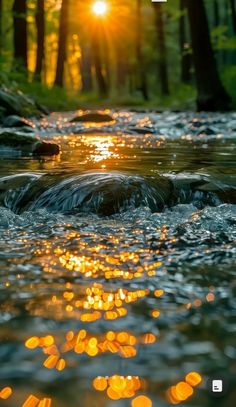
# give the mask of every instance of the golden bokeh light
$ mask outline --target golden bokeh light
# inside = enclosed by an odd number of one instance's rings
[[[170,403],[175,405],[183,402],[190,398],[194,393],[194,387],[198,386],[201,382],[202,378],[200,374],[196,372],[190,372],[185,376],[185,380],[179,382],[175,385],[170,387],[167,391],[167,399]]]
[[[141,395],[132,400],[132,407],[152,407],[152,401],[147,397],[143,395]]]
[[[0,399],[6,400],[12,395],[12,391],[11,387],[7,387],[3,388],[0,392]]]
[[[100,391],[106,391],[107,396],[111,399],[114,400],[129,398],[133,397],[137,391],[141,388],[141,381],[139,377],[135,376],[121,376],[117,374],[109,377],[104,377],[100,376],[96,377],[93,381],[93,386],[95,390]]]

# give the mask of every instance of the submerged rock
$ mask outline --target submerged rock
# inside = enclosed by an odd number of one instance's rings
[[[49,156],[58,155],[60,152],[60,148],[58,144],[42,141],[37,137],[33,134],[26,134],[23,132],[18,132],[4,131],[0,133],[0,155],[8,156],[23,155],[39,155]]]
[[[10,128],[13,127],[25,127],[34,128],[35,126],[28,120],[15,115],[10,115],[5,118],[3,122],[3,126],[6,127]]]
[[[114,121],[113,117],[107,114],[104,114],[93,112],[89,113],[87,113],[80,116],[75,117],[71,120],[72,124],[74,122],[87,122],[98,123],[102,123]]]
[[[207,182],[203,180],[193,179],[172,180],[164,176],[145,177],[118,172],[98,172],[88,172],[73,176],[55,175],[46,174],[41,176],[33,174],[25,174],[14,176],[0,178],[0,184],[1,198],[3,205],[17,213],[23,212],[27,210],[31,211],[44,208],[50,212],[68,214],[85,213],[87,214],[92,213],[107,216],[143,206],[148,208],[153,212],[161,212],[164,208],[174,206],[178,204],[191,204],[198,208],[203,208],[208,205],[213,206],[218,206],[223,202],[217,194],[210,191],[205,191],[201,189]],[[224,199],[228,201],[227,194]]]
[[[131,176],[126,174],[113,172],[98,172],[96,173],[87,173],[78,175],[63,179],[46,175],[40,177],[29,174],[24,174],[20,177],[19,176],[6,177],[0,180],[0,189],[2,192],[2,200],[7,208],[19,213],[26,210],[32,210],[44,208],[51,212],[72,213],[93,213],[107,216],[127,210],[129,208],[135,208],[143,205],[148,207],[153,211],[163,210],[171,196],[172,188],[172,184],[167,179],[160,177],[154,179],[150,177]]]

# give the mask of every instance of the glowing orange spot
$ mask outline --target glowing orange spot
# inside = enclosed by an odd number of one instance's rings
[[[0,392],[0,398],[5,400],[9,398],[12,394],[12,389],[10,387],[7,387],[3,388]]]
[[[133,377],[132,379],[133,387],[135,391],[139,390],[141,386],[141,383],[138,377]]]
[[[118,392],[117,392],[110,387],[107,390],[107,394],[110,399],[115,400],[119,400],[121,397]]]
[[[157,310],[153,310],[151,313],[152,317],[157,318],[160,316],[160,312]]]
[[[131,406],[134,407],[152,407],[152,401],[147,397],[143,395],[141,395],[132,400]]]
[[[137,352],[136,349],[131,346],[123,346],[121,350],[121,353],[123,357],[128,358],[136,356]]]
[[[51,402],[53,401],[49,398],[44,398],[43,401],[42,399],[38,405],[38,407],[51,407]]]
[[[90,356],[93,357],[97,355],[98,353],[98,348],[96,347],[91,347],[90,349],[90,347],[86,349],[86,353]]]
[[[115,338],[115,333],[113,331],[109,331],[108,333],[107,331],[106,338],[108,341],[113,341]]]
[[[129,342],[128,340],[129,345],[134,346],[136,344],[137,340],[135,337],[136,336],[130,335],[129,338]]]
[[[48,347],[54,344],[54,340],[53,336],[49,335],[43,338],[43,340],[44,346]]]
[[[34,349],[38,347],[40,343],[40,341],[38,337],[35,336],[30,338],[25,342],[25,347],[27,347],[29,349]]]
[[[30,395],[27,399],[22,406],[23,407],[34,407],[38,406],[40,400],[36,397],[32,395]]]
[[[201,375],[199,373],[195,372],[191,372],[189,373],[185,376],[185,380],[190,386],[194,387],[200,384],[202,380]]]
[[[99,391],[103,391],[106,390],[107,386],[107,382],[106,378],[100,376],[96,378],[93,381],[93,385],[95,389]]]
[[[43,366],[49,369],[53,369],[56,365],[58,361],[59,357],[58,355],[51,355],[44,361],[43,365],[45,365]]]
[[[199,299],[197,299],[193,302],[194,306],[199,307],[202,305],[202,301]]]
[[[84,352],[85,348],[85,344],[83,342],[76,344],[76,345],[74,349],[75,352],[79,354]]]
[[[98,342],[96,338],[94,337],[90,339],[88,343],[88,346],[91,347],[96,347]]]
[[[151,333],[146,333],[148,334],[145,334],[143,338],[143,342],[146,344],[151,344],[155,342],[156,341],[156,337],[155,335]]]
[[[121,332],[117,334],[117,339],[120,343],[124,343],[128,341],[129,337],[129,335],[125,332]]]
[[[74,337],[74,332],[73,331],[69,331],[66,335],[66,340],[68,341],[72,341]]]
[[[154,293],[155,296],[158,297],[162,296],[164,294],[164,290],[160,289],[159,290],[155,290]]]
[[[177,397],[176,392],[175,386],[172,386],[172,387],[168,389],[166,393],[167,397],[167,399],[170,403],[175,404],[179,404],[180,402]]]
[[[193,389],[188,383],[184,382],[179,382],[176,386],[176,395],[178,400],[183,401],[190,397],[193,393]]]
[[[210,302],[215,300],[215,295],[212,293],[208,293],[206,297],[206,299],[209,303]]]
[[[64,370],[66,365],[66,363],[64,359],[60,359],[57,364],[56,367],[57,370],[60,371]]]
[[[108,342],[107,345],[107,349],[112,353],[116,353],[118,352],[120,348],[119,344],[118,344],[115,342]]]
[[[82,329],[84,330],[80,330],[78,334],[78,338],[76,339],[85,339],[85,338],[87,334],[86,330]]]
[[[112,389],[119,393],[123,391],[125,389],[126,385],[126,381],[124,377],[122,376],[114,375],[109,379],[109,383]]]

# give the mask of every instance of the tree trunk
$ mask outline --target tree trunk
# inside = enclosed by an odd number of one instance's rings
[[[138,68],[138,73],[140,85],[140,89],[143,96],[144,100],[148,100],[149,99],[148,94],[147,83],[146,72],[142,50],[142,39],[141,34],[143,31],[142,19],[141,8],[141,0],[137,0],[136,9],[136,16],[137,20],[136,25],[136,53]]]
[[[162,5],[158,3],[153,3],[153,5],[155,13],[155,25],[157,36],[157,40],[158,62],[158,76],[160,81],[161,93],[164,97],[165,96],[169,95],[169,89],[168,74],[167,61],[166,48],[165,39],[164,26],[162,9]]]
[[[36,65],[35,74],[39,77],[41,77],[44,62],[45,52],[44,42],[45,40],[45,13],[44,9],[45,5],[45,1],[43,0],[37,0],[36,18],[37,36],[37,46]]]
[[[95,30],[95,34],[92,41],[93,45],[92,47],[93,53],[94,62],[96,77],[97,80],[99,93],[101,97],[107,96],[108,94],[108,85],[103,73],[102,67],[101,54],[101,30],[100,32],[101,27],[97,27],[99,28]]]
[[[14,32],[13,36],[14,44],[14,57],[16,62],[26,68],[27,68],[27,26],[26,15],[27,13],[26,0],[14,0],[13,9],[12,8],[13,14],[13,18]]]
[[[186,0],[189,18],[192,41],[193,55],[198,95],[197,100],[197,109],[206,111],[229,110],[230,99],[223,86],[218,73],[211,43],[208,24],[204,2],[203,0],[199,0],[195,1],[191,0]]]
[[[234,32],[236,35],[236,11],[235,0],[229,0],[230,2],[231,12],[232,16],[232,20]]]
[[[214,20],[214,26],[216,27],[220,25],[220,20],[219,7],[218,0],[214,0],[213,2],[213,6]]]
[[[117,43],[116,48],[116,85],[118,90],[124,89],[126,85],[127,67],[124,55],[124,51],[121,46],[120,43]]]
[[[66,50],[67,42],[68,30],[69,4],[69,0],[62,0],[62,3],[60,17],[59,29],[58,50],[56,72],[55,85],[62,87],[63,85],[64,72],[64,68],[66,57]]]
[[[2,19],[3,5],[2,0],[0,0],[0,57],[2,53],[2,47],[3,43],[2,38]]]
[[[80,67],[82,86],[82,92],[91,92],[92,90],[92,70],[91,51],[90,46],[81,44],[81,58]]]
[[[186,18],[185,14],[186,8],[186,1],[184,0],[180,0],[180,8],[181,16],[179,22],[179,40],[180,44],[181,60],[181,80],[183,83],[187,83],[191,82],[191,62],[190,45],[187,40],[186,27]]]

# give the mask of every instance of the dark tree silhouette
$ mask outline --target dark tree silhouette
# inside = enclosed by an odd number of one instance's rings
[[[198,110],[214,111],[221,110],[225,110],[229,109],[230,102],[230,98],[224,88],[217,71],[216,63],[211,43],[208,24],[204,2],[203,0],[199,0],[195,1],[191,0],[186,0],[186,4],[188,11],[192,41],[193,54],[193,58],[195,70],[197,89],[198,93],[197,100],[197,106]]]
[[[236,9],[235,0],[229,0],[230,2],[230,6],[231,10],[232,20],[234,32],[236,35]]]
[[[167,64],[167,57],[165,39],[164,25],[162,9],[162,5],[159,3],[153,3],[154,10],[155,14],[155,25],[157,36],[157,40],[158,62],[158,79],[160,82],[161,94],[164,96],[169,95],[168,71]]]
[[[186,0],[180,0],[180,10],[181,14],[179,22],[179,39],[180,43],[181,61],[181,81],[185,83],[189,83],[191,80],[191,66],[192,60],[190,52],[190,46],[189,42],[187,38],[187,29],[186,25],[187,25],[186,17],[185,13],[186,9]]]
[[[214,25],[215,27],[219,26],[220,22],[220,18],[219,5],[218,0],[214,0],[213,3],[213,11],[214,21]]]
[[[62,3],[60,17],[59,30],[58,51],[57,61],[56,72],[55,85],[62,87],[63,86],[64,70],[66,57],[67,41],[68,32],[69,20],[68,22],[69,14],[69,0],[62,0]]]
[[[81,51],[80,68],[82,84],[82,92],[88,92],[92,91],[92,62],[91,49],[90,45],[87,45],[81,44]]]
[[[13,36],[14,44],[14,57],[16,62],[27,68],[27,24],[26,17],[27,11],[26,0],[14,0],[13,9],[12,8],[13,14],[13,20],[14,32]]]
[[[107,96],[108,92],[108,84],[106,79],[104,75],[101,56],[101,44],[102,34],[101,32],[102,28],[98,22],[98,24],[97,28],[94,32],[94,34],[92,40],[92,50],[94,62],[95,71],[98,87],[99,93],[101,97]]]
[[[2,52],[2,44],[3,46],[2,37],[3,33],[2,32],[2,19],[3,5],[2,0],[0,0],[0,56]]]
[[[143,96],[144,100],[148,100],[149,99],[148,94],[147,84],[146,71],[145,64],[142,51],[142,36],[143,28],[142,19],[141,0],[137,0],[136,7],[136,16],[137,20],[136,25],[136,53],[138,69],[138,74],[139,78],[138,78],[140,85],[140,89]]]
[[[127,71],[127,63],[125,59],[124,50],[122,44],[119,42],[117,42],[116,47],[116,85],[118,90],[122,89],[124,88],[126,84]]]
[[[45,40],[45,0],[37,0],[36,17],[37,37],[37,46],[36,65],[35,74],[40,77],[42,72],[44,62],[45,52],[45,48],[44,44]]]

